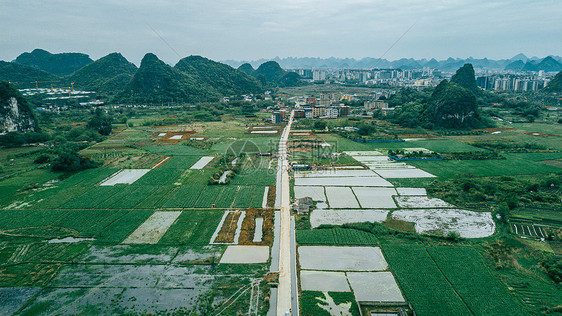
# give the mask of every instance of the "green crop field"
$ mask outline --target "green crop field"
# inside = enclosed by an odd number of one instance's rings
[[[449,179],[460,173],[461,174],[470,173],[476,176],[503,176],[536,174],[557,172],[562,171],[562,168],[548,165],[525,159],[519,155],[510,155],[504,160],[455,160],[433,161],[412,161],[408,163],[437,176],[441,178]]]
[[[223,215],[223,211],[209,210],[187,210],[182,212],[182,213],[161,239],[158,244],[180,245],[199,246],[209,245],[208,244]]]
[[[167,161],[161,165],[158,169],[164,168],[165,169],[175,168],[178,169],[188,169],[202,157],[202,155],[177,155],[173,156]]]
[[[96,237],[100,231],[111,224],[111,223],[125,215],[128,211],[112,210],[71,210],[73,211],[68,211],[66,215],[51,225],[68,228],[77,231],[79,237]]]
[[[353,229],[337,228],[326,228],[324,229],[302,230],[297,230],[296,241],[301,245],[338,245],[342,246],[351,245],[361,246],[378,245],[378,241],[375,235],[366,232]]]
[[[255,189],[253,198],[251,203],[251,207],[254,208],[261,208],[264,196],[265,187],[256,186],[256,189]]]
[[[181,175],[185,169],[177,168],[165,168],[161,167],[161,168],[151,170],[146,174],[136,181],[131,185],[162,185],[173,184]]]
[[[39,210],[35,211],[27,210],[22,211],[4,210],[0,212],[0,230],[10,230],[19,229],[15,233],[24,237],[62,238],[68,236],[92,237],[96,238],[96,242],[120,242],[150,216],[154,212],[145,210],[127,211],[105,210]]]
[[[255,186],[240,186],[240,188],[237,193],[233,205],[234,208],[246,208],[250,207],[253,195],[255,190]]]
[[[79,196],[60,206],[61,208],[70,209],[79,209],[100,208],[104,208],[102,205],[108,204],[104,202],[109,199],[114,195],[120,193],[125,186],[126,185],[116,185],[114,186],[99,186],[93,187],[85,193]]]
[[[160,207],[167,208],[181,208],[186,207],[188,208],[193,207],[199,196],[204,189],[204,187],[200,186],[193,186],[185,185],[183,186],[179,186],[178,189],[174,190],[174,194],[167,199]]]
[[[160,186],[156,191],[149,195],[144,197],[144,200],[139,203],[136,208],[142,209],[155,208],[159,208],[169,200],[181,187],[173,185],[168,185],[164,186]]]
[[[50,211],[44,210],[2,210],[0,213],[0,229],[5,230],[33,227],[49,226],[50,225],[65,215],[69,211],[65,210],[54,210]]]
[[[257,169],[242,169],[232,180],[231,184],[240,185],[260,185],[264,186],[271,185],[275,184],[276,178],[276,169],[259,168]]]
[[[481,257],[472,247],[464,246],[446,246],[426,247],[422,245],[397,245],[383,244],[383,252],[406,297],[412,304],[418,315],[522,315],[526,314],[508,292],[506,286],[502,283],[489,272]]]
[[[149,217],[154,213],[150,210],[135,210],[128,212],[123,216],[111,223],[98,233],[96,239],[97,242],[108,243],[120,243],[141,224]]]
[[[222,187],[218,185],[207,185],[201,193],[198,198],[193,207],[198,208],[211,208],[222,189]]]
[[[484,264],[479,254],[472,247],[429,247],[427,250],[443,274],[462,298],[471,311],[476,315],[526,315],[519,306],[508,293],[505,285],[500,283],[497,279],[492,276]]]
[[[227,186],[223,186],[223,188],[217,197],[215,201],[215,206],[218,208],[230,208],[231,205],[235,197],[238,190],[238,186],[229,185],[225,185]]]
[[[428,315],[472,315],[472,313],[441,272],[438,267],[422,245],[390,245],[382,244],[383,253],[402,290],[405,297],[413,306],[417,314],[421,316]]]

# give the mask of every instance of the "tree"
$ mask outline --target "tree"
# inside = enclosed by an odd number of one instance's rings
[[[102,135],[107,135],[111,134],[112,128],[112,118],[106,115],[105,116],[101,110],[102,109],[97,109],[94,114],[93,118],[88,122],[88,127],[97,131]]]
[[[318,130],[322,130],[326,128],[327,124],[325,121],[321,120],[316,120],[314,123],[314,129]]]
[[[75,145],[67,144],[57,148],[57,156],[54,160],[51,166],[53,171],[72,172],[93,168],[97,167],[100,164],[88,158],[82,157],[78,154],[78,149]]]

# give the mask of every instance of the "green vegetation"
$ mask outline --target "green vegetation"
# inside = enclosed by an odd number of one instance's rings
[[[67,53],[51,54],[50,52],[40,49],[36,49],[29,53],[27,52],[20,55],[15,59],[15,63],[38,68],[55,75],[61,76],[68,75],[85,66],[93,62],[88,55],[80,53]]]
[[[559,71],[554,78],[550,81],[545,89],[545,91],[552,92],[561,92],[562,90],[562,71]]]
[[[33,67],[11,62],[0,61],[0,80],[12,82],[18,86],[18,88],[26,88],[35,87],[35,81],[55,81],[59,80],[59,77],[40,69]]]
[[[480,90],[477,86],[475,78],[475,73],[472,64],[466,64],[457,70],[455,74],[451,78],[451,83],[455,83],[464,88],[469,90],[476,95],[480,94]]]
[[[286,71],[281,68],[277,62],[273,61],[269,61],[262,64],[255,70],[253,70],[252,66],[248,64],[244,64],[240,66],[238,70],[243,72],[256,78],[263,86],[276,87],[274,86],[285,87],[291,87],[296,86],[303,85],[299,75],[295,73]]]
[[[297,243],[301,245],[332,245],[349,246],[354,245],[361,246],[378,245],[378,241],[374,234],[354,229],[339,228],[335,228],[327,228],[308,230],[298,230],[296,237]]]
[[[72,74],[67,80],[74,83],[75,87],[86,90],[95,91],[103,95],[113,95],[122,90],[131,79],[137,70],[136,66],[128,61],[119,53],[112,53],[97,60],[92,63],[85,66]]]
[[[182,213],[175,222],[168,230],[159,242],[159,244],[176,245],[205,246],[209,244],[209,242],[223,215],[223,211],[204,210],[202,211],[183,211]]]
[[[486,176],[501,176],[541,174],[560,171],[558,167],[552,166],[538,162],[530,161],[523,156],[515,155],[506,155],[506,159],[498,160],[454,160],[432,161],[412,161],[408,163],[437,176],[441,179],[450,179],[458,175],[469,173],[479,177]]]
[[[525,314],[509,295],[505,286],[497,281],[489,272],[478,253],[469,247],[431,247],[427,248],[421,245],[395,245],[383,244],[383,252],[403,290],[406,297],[412,304],[418,315],[454,314],[459,315],[521,315]],[[431,291],[423,290],[431,287]]]
[[[413,305],[414,309],[418,315],[447,315],[451,314],[460,315],[473,315],[464,302],[441,272],[435,262],[427,252],[424,246],[420,245],[389,245],[383,244],[383,253],[393,272],[407,300]]]
[[[331,301],[337,306],[344,304],[349,304],[350,306],[348,311],[349,315],[358,316],[360,315],[359,308],[355,300],[353,293],[347,292],[331,292],[309,291],[302,291],[300,299],[301,314],[308,316],[324,315],[327,316],[332,315],[327,310],[322,308],[321,306],[329,306]]]
[[[219,96],[216,91],[206,83],[197,78],[184,73],[177,69],[173,68],[157,58],[154,54],[148,53],[144,57],[139,68],[123,92],[116,98],[121,102],[129,102],[142,101],[154,104],[165,102],[170,102],[174,100],[183,102],[217,101]]]
[[[174,67],[185,73],[199,78],[203,81],[212,86],[221,94],[226,96],[233,95],[239,95],[247,93],[261,93],[263,89],[258,81],[243,72],[221,63],[216,62],[200,56],[190,56],[180,60]]]

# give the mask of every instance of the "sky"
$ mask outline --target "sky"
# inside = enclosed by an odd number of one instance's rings
[[[66,52],[83,52],[95,60],[113,52],[120,52],[129,60],[138,65],[145,53],[151,52],[173,66],[180,58],[192,55],[200,55],[215,60],[252,60],[276,57],[334,57],[345,58],[382,57],[391,60],[402,58],[428,58],[445,59],[449,57],[504,59],[522,52],[529,57],[535,56],[562,55],[562,0],[299,0],[161,0],[157,1],[137,0],[102,0],[80,1],[72,0],[26,1],[0,0],[0,60],[11,61],[23,52],[41,48],[53,53]]]

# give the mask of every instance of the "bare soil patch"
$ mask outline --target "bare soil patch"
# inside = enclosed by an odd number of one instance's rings
[[[240,232],[238,245],[271,245],[273,241],[273,220],[274,214],[273,210],[255,209],[246,209],[246,215],[242,223],[242,228]],[[255,225],[256,223],[256,218],[263,218],[263,236],[261,242],[254,242],[253,240],[256,229]]]
[[[231,212],[227,215],[223,224],[214,242],[217,243],[232,243],[234,242],[237,226],[238,221],[242,213],[238,211],[236,212]]]

